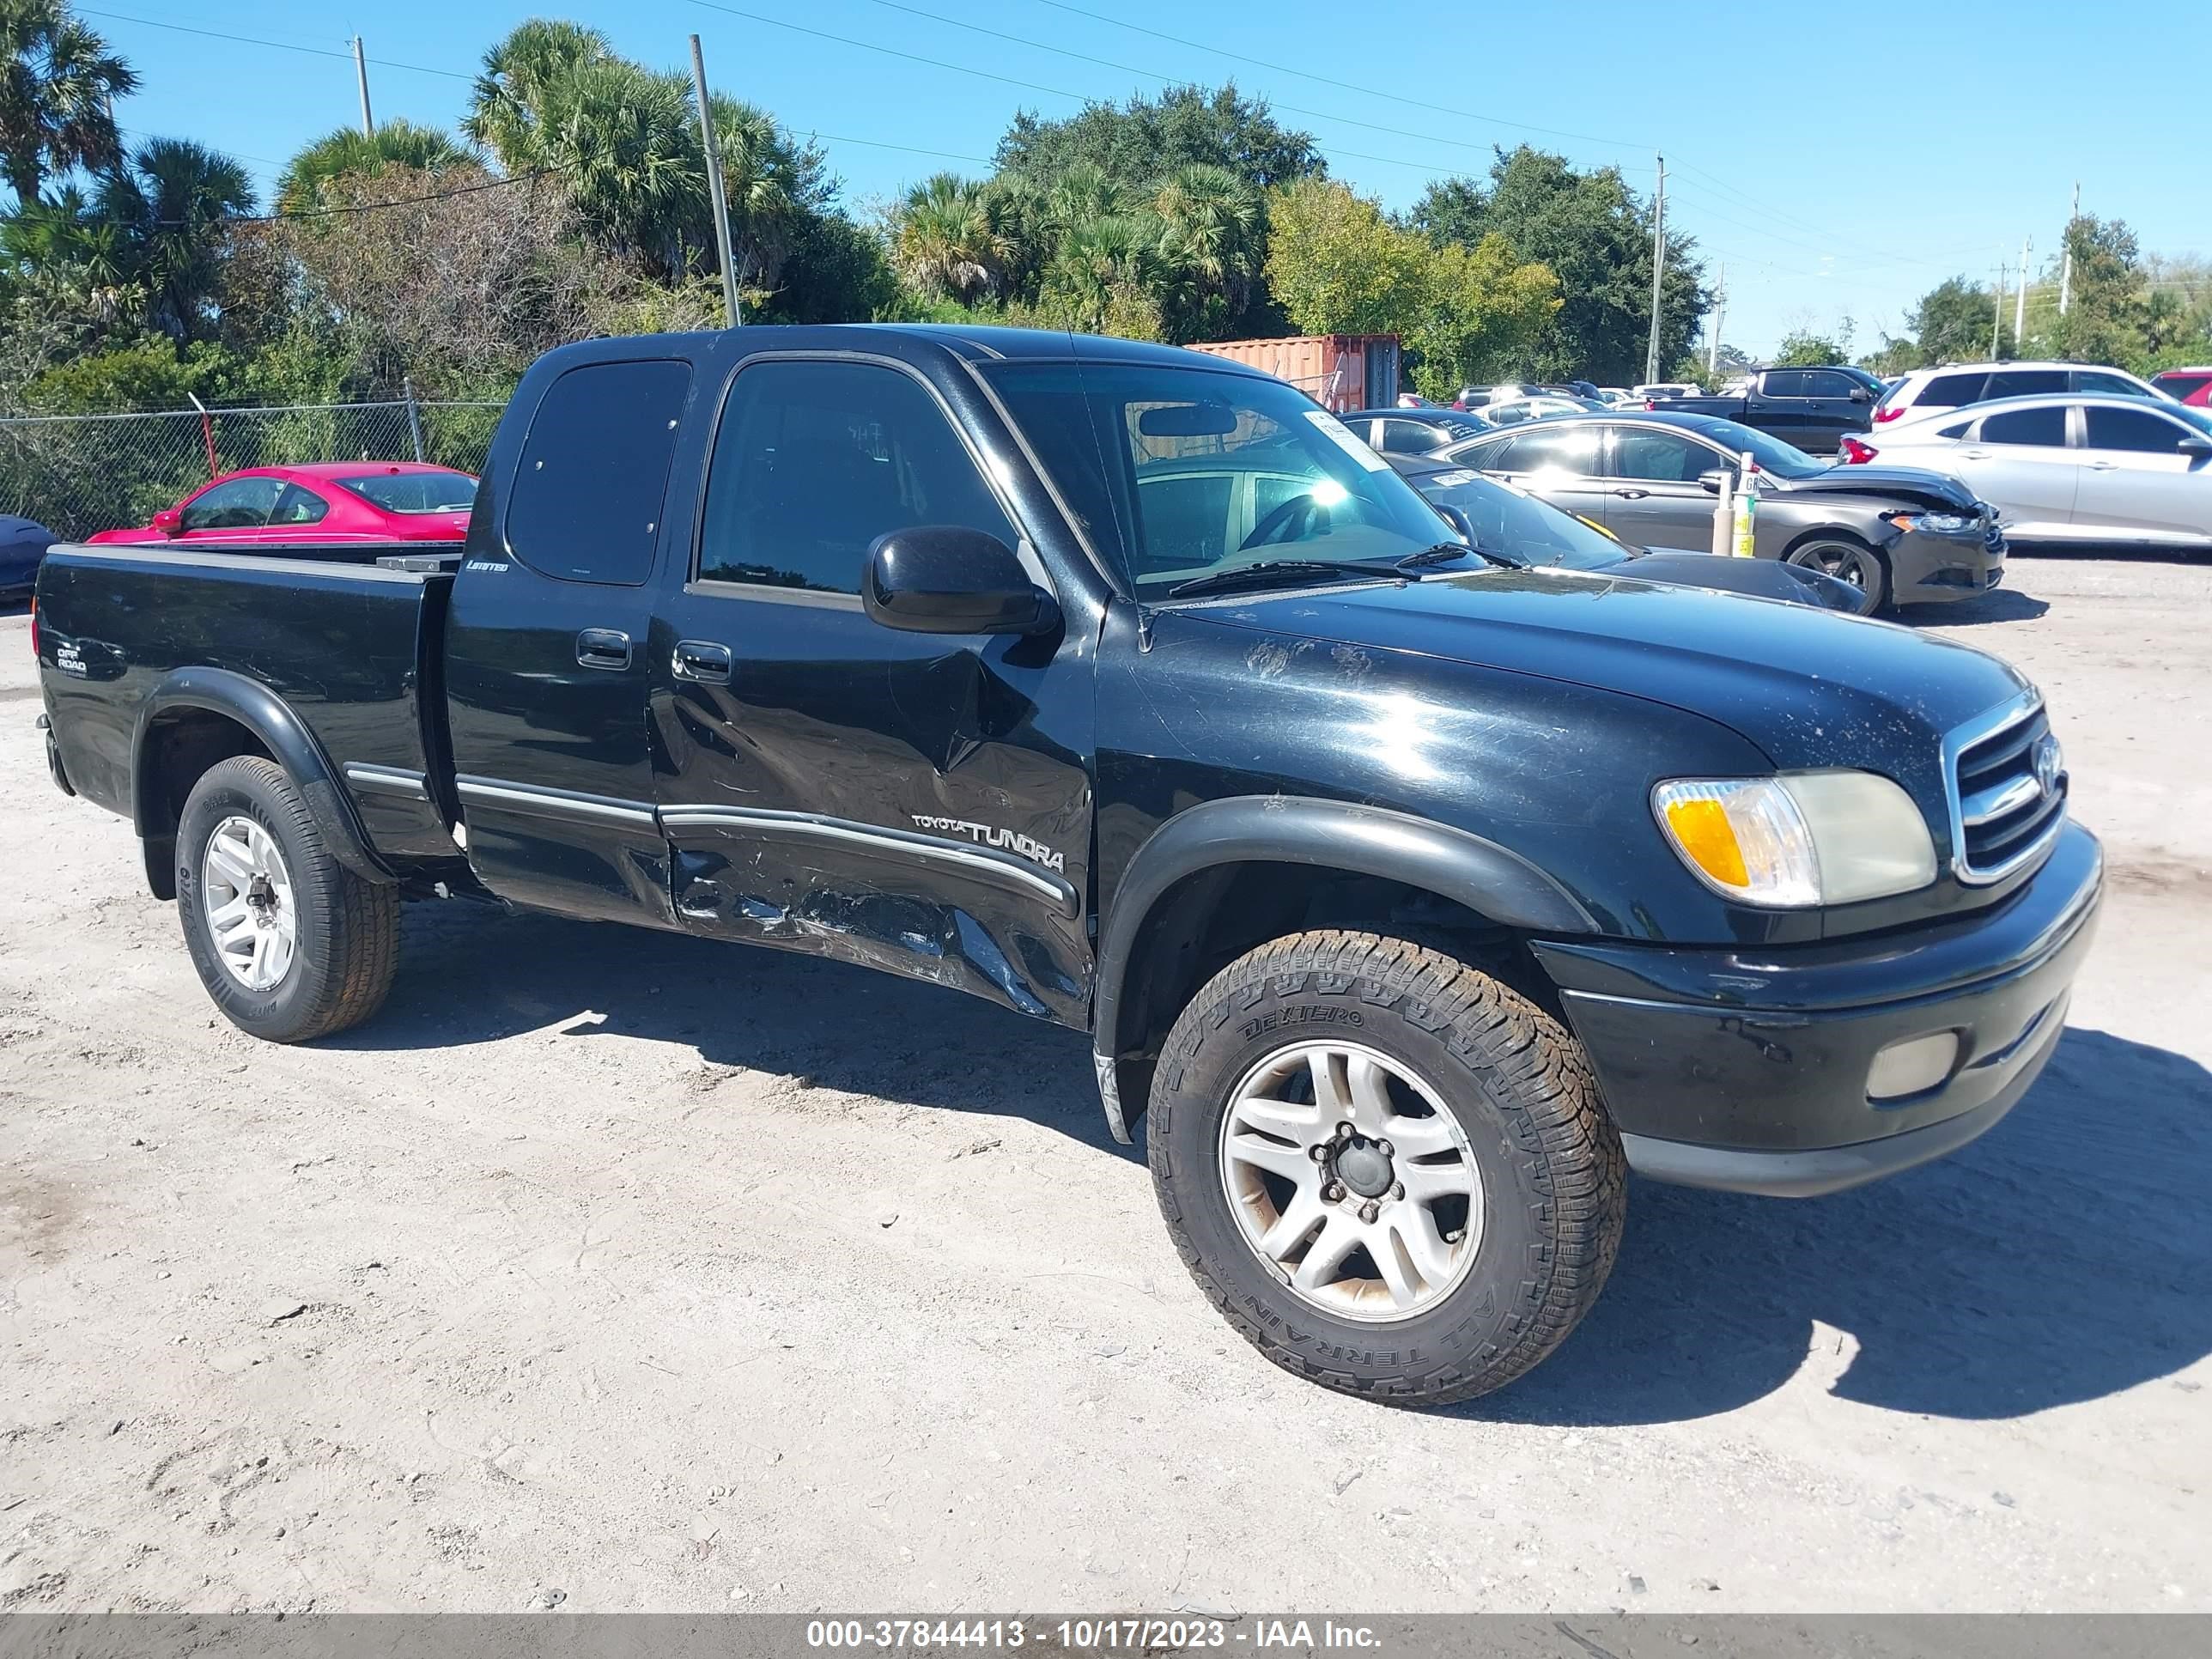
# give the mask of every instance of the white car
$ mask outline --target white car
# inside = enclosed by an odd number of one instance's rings
[[[1845,445],[1845,465],[1874,460],[1951,473],[1996,508],[2010,543],[2102,543],[2212,550],[2212,414],[2160,398],[2075,396],[2015,398],[1958,409],[1875,431]]]
[[[2118,368],[2055,362],[2016,362],[1948,365],[1911,371],[1898,380],[1877,401],[1871,414],[1874,429],[1979,403],[2026,396],[2056,396],[2069,392],[2146,399],[2163,403],[2178,401],[2142,380]]]

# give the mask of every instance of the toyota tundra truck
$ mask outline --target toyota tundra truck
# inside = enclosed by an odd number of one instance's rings
[[[500,424],[462,545],[58,547],[37,580],[36,647],[54,782],[132,821],[151,894],[170,902],[206,993],[243,1030],[278,1043],[315,1040],[373,1017],[398,969],[403,903],[467,900],[759,945],[911,975],[1090,1035],[1105,1125],[1123,1142],[1142,1131],[1164,1221],[1200,1290],[1273,1361],[1339,1391],[1419,1404],[1480,1395],[1521,1376],[1562,1342],[1599,1294],[1622,1235],[1628,1173],[1747,1194],[1814,1196],[1907,1170],[1988,1132],[2028,1090],[2058,1042],[2100,899],[2100,848],[2069,816],[2068,777],[2039,691],[1996,658],[1881,622],[1530,562],[1453,532],[1395,471],[1304,393],[1231,361],[1124,342],[1010,329],[761,327],[565,346],[529,370]]]

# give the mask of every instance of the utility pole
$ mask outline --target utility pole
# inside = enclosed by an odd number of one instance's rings
[[[374,130],[368,82],[362,38],[357,34],[353,39],[353,55],[356,69],[360,107],[361,129],[364,137],[374,137]]]
[[[1721,265],[1716,289],[1713,319],[1708,352],[1708,375],[1717,374],[1718,353],[1722,341],[1722,334],[1727,295],[1725,263]]]
[[[2001,357],[2002,333],[2006,269],[2002,261],[1996,270],[1996,288],[1992,335],[1991,361],[1999,361]]]
[[[2059,302],[2059,315],[2063,318],[2068,313],[2070,306],[2071,270],[2072,266],[2072,224],[2080,217],[2080,185],[2078,180],[2074,184],[2071,210],[2065,235],[2063,239],[2063,253]]]
[[[2020,265],[2020,280],[2015,299],[2014,331],[2015,349],[2024,337],[2025,307],[2029,276],[2028,259],[2032,244],[2032,237],[2024,237]]]
[[[1650,325],[1647,356],[1646,384],[1656,382],[1660,370],[1659,358],[1662,281],[1665,258],[1665,173],[1663,155],[1657,156],[1657,180],[1655,198],[1654,272]]]
[[[693,33],[690,38],[691,64],[721,275],[726,325],[735,328],[742,320],[732,238],[717,137],[714,127],[700,37]]]

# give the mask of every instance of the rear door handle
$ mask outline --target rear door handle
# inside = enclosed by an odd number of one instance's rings
[[[2109,461],[2099,460],[2087,464],[2089,470],[2102,471],[2116,470],[2118,464]]]
[[[575,640],[575,659],[580,665],[600,670],[620,671],[628,669],[632,660],[632,642],[627,633],[616,629],[593,628],[581,630]]]
[[[1630,500],[1642,499],[1649,495],[1650,492],[1642,488],[1617,488],[1612,493],[1617,498]]]
[[[732,658],[729,647],[715,642],[686,640],[677,642],[672,653],[672,671],[677,678],[702,683],[728,684],[731,678]]]

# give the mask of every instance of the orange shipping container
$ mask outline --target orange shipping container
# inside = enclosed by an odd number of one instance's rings
[[[1398,336],[1389,334],[1359,335],[1339,334],[1212,343],[1192,345],[1189,349],[1229,357],[1296,385],[1336,413],[1394,404],[1399,392],[1400,354]]]

